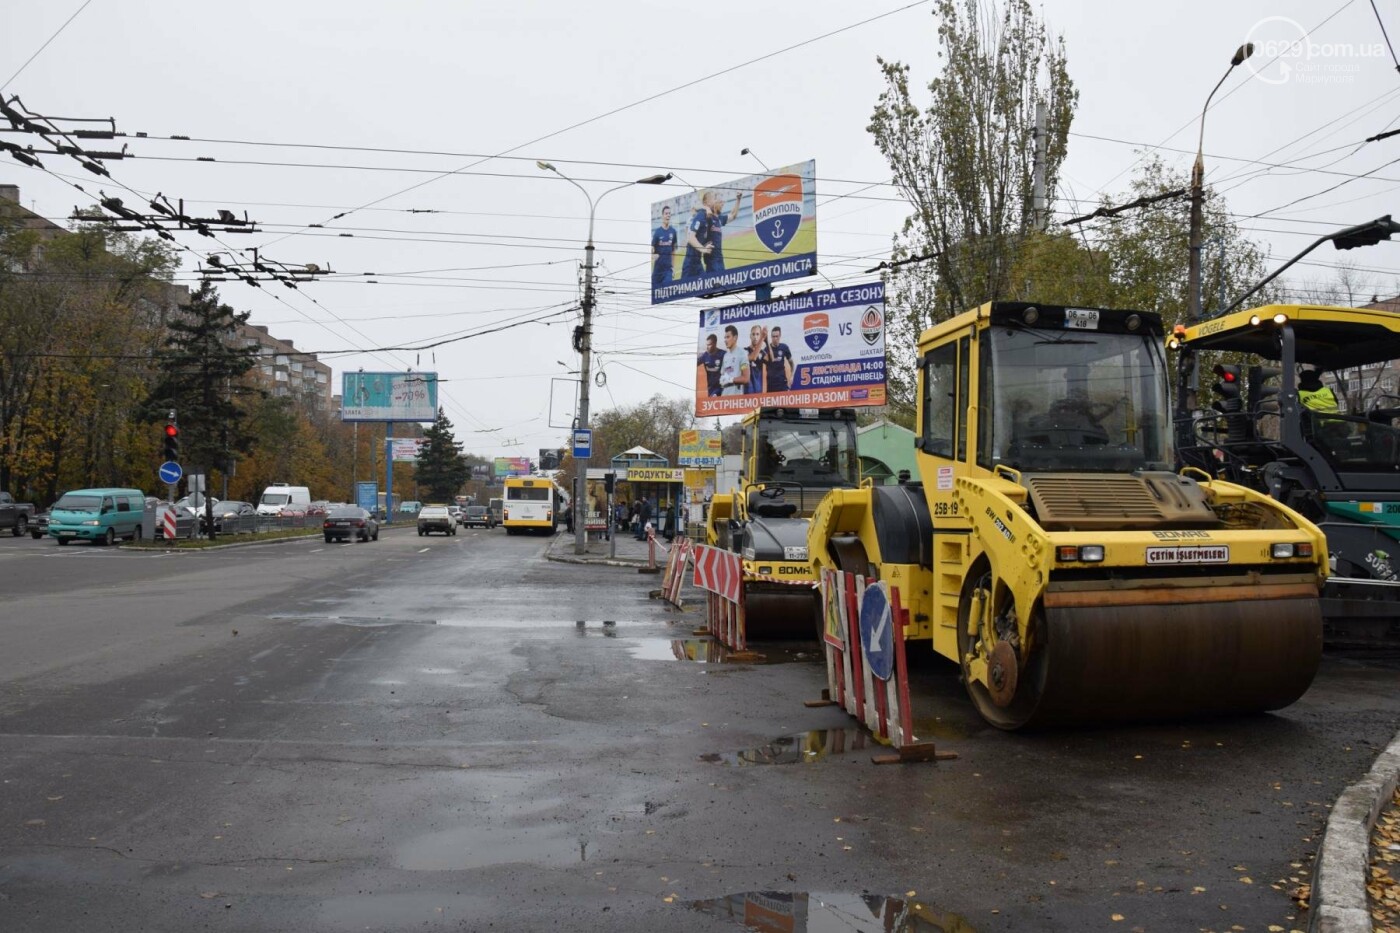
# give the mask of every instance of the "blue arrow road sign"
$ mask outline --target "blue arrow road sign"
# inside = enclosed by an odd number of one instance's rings
[[[160,481],[168,485],[174,485],[178,483],[183,476],[183,471],[181,466],[177,463],[173,461],[168,461],[159,466],[158,475]]]
[[[586,459],[591,457],[591,429],[578,429],[573,432],[573,457]]]
[[[891,675],[894,656],[892,613],[887,591],[887,584],[882,580],[869,585],[864,592],[860,608],[859,627],[862,646],[867,664],[873,676],[882,680],[888,680]]]

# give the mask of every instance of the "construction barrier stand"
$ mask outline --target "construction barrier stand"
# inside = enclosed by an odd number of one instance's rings
[[[693,549],[694,585],[707,591],[707,626],[711,634],[732,651],[746,651],[742,577],[742,568],[739,556],[733,552],[705,545],[695,545]]]

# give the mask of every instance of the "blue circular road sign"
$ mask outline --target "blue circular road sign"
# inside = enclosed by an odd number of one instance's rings
[[[181,479],[183,475],[182,467],[177,463],[173,461],[167,461],[160,466],[158,472],[158,476],[161,481],[168,485],[173,485],[178,483]]]
[[[888,680],[891,675],[894,661],[893,622],[886,581],[879,581],[869,584],[864,592],[860,606],[859,627],[863,652],[872,675],[882,680]]]

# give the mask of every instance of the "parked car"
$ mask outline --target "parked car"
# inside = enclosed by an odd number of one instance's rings
[[[44,510],[33,515],[30,520],[28,527],[29,533],[33,539],[38,540],[46,536],[48,527],[50,514],[49,510]]]
[[[215,504],[213,511],[213,526],[216,534],[251,533],[257,531],[257,510],[251,503],[234,500],[224,500]],[[205,512],[200,511],[201,529],[207,531]]]
[[[491,529],[495,528],[495,522],[488,507],[475,505],[466,507],[460,522],[465,527],[481,527]]]
[[[447,506],[434,506],[430,505],[422,508],[418,513],[417,524],[418,535],[423,536],[435,531],[450,535],[455,535],[457,530],[457,521]]]
[[[0,491],[0,529],[9,528],[13,536],[19,537],[27,533],[29,523],[32,521],[35,508],[32,504],[15,502],[10,493]]]
[[[345,506],[331,509],[325,517],[323,523],[323,534],[326,544],[341,539],[349,541],[355,538],[365,542],[378,539],[379,530],[377,521],[369,511],[355,506]]]

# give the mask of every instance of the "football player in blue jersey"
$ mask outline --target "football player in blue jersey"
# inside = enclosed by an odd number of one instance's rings
[[[652,257],[653,261],[652,282],[653,288],[661,287],[672,282],[674,269],[673,258],[678,239],[678,231],[670,225],[672,213],[670,206],[663,206],[661,213],[661,226],[654,230],[651,240]]]
[[[691,279],[703,274],[707,262],[706,258],[711,250],[711,215],[708,207],[710,192],[700,192],[700,200],[693,213],[686,235],[686,245],[681,274],[682,279]]]
[[[708,334],[705,349],[698,357],[696,366],[703,367],[707,382],[707,396],[712,397],[721,396],[720,372],[724,354],[718,350],[718,343],[716,334]]]
[[[747,351],[749,374],[746,392],[750,394],[757,394],[764,391],[764,360],[767,349],[768,335],[767,328],[754,324],[751,328],[751,341]]]
[[[739,193],[727,217],[723,211],[724,195],[718,191],[707,192],[710,211],[710,235],[709,242],[712,250],[705,257],[704,265],[706,273],[719,273],[726,270],[722,251],[723,226],[735,220],[739,212],[743,194]]]
[[[793,358],[790,348],[781,341],[781,327],[775,326],[771,328],[764,357],[766,378],[765,391],[786,391],[790,388],[793,366]]]

